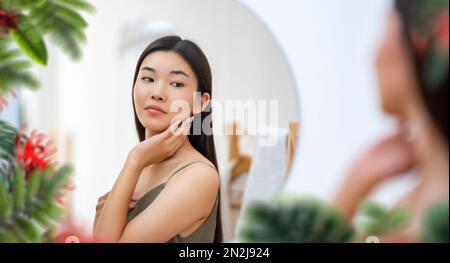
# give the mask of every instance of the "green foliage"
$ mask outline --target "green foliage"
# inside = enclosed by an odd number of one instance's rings
[[[15,164],[15,155],[14,140],[19,132],[5,122],[0,119],[0,160],[5,161],[10,165],[0,170],[0,242],[45,242],[46,233],[53,231],[56,222],[61,216],[64,209],[55,202],[55,198],[62,197],[64,193],[63,186],[69,181],[69,177],[73,169],[69,166],[64,166],[59,169],[52,165],[43,170],[36,170],[31,173],[26,180],[25,175],[23,170]],[[25,141],[26,137],[23,135],[21,139]]]
[[[353,236],[353,228],[344,218],[341,214],[329,207],[324,203],[316,199],[303,199],[279,197],[270,202],[256,202],[250,205],[244,213],[244,224],[239,235],[239,239],[244,242],[266,242],[325,243],[350,242]]]
[[[380,236],[392,232],[399,230],[407,226],[410,222],[411,216],[409,211],[405,208],[398,208],[390,209],[378,203],[371,201],[365,201],[361,206],[358,212],[358,223],[359,232],[366,236]]]
[[[14,159],[15,153],[14,144],[14,140],[17,135],[17,130],[13,127],[9,125],[6,121],[0,119],[0,159],[5,160],[10,160]]]
[[[286,242],[311,243],[364,242],[368,236],[381,236],[401,230],[411,222],[411,212],[404,208],[388,208],[378,203],[371,201],[364,201],[357,212],[356,225],[345,220],[340,213],[317,199],[299,198],[283,194],[269,202],[253,202],[244,212],[244,222],[238,237],[241,242]],[[449,201],[432,204],[425,212],[417,241],[436,243],[449,243]]]
[[[7,189],[6,184],[0,184],[0,242],[41,242],[48,241],[43,239],[44,234],[54,228],[56,220],[60,218],[63,214],[63,208],[55,202],[55,197],[61,197],[63,185],[68,182],[69,175],[73,172],[71,166],[65,166],[55,172],[54,167],[50,167],[42,171],[36,171],[30,175],[29,180],[25,182],[23,171],[17,168],[14,175],[13,184],[11,189]]]
[[[15,41],[19,48],[34,62],[41,65],[47,65],[47,51],[46,47],[44,43],[43,37],[36,29],[33,24],[27,16],[21,15],[19,18],[17,26],[17,30],[10,30],[10,34],[11,38]]]
[[[2,0],[0,4],[0,10],[16,15],[17,19],[16,28],[12,27],[7,29],[8,34],[2,36],[0,31],[0,95],[4,94],[14,86],[25,86],[31,88],[36,88],[39,84],[34,77],[28,70],[32,64],[28,61],[20,57],[24,54],[28,59],[37,64],[45,66],[48,61],[48,55],[44,37],[49,36],[52,41],[62,49],[70,58],[75,60],[81,58],[81,44],[86,43],[86,37],[84,31],[88,25],[84,18],[81,16],[80,12],[88,12],[92,13],[96,10],[93,6],[84,0]],[[12,48],[7,38],[13,40],[19,50]]]
[[[17,135],[17,130],[11,126],[5,121],[0,119],[0,184],[5,184],[8,188],[12,183],[12,172],[13,166],[15,159],[15,152],[14,141]],[[26,139],[26,137],[24,134],[21,139],[22,141]]]
[[[88,24],[80,14],[81,11],[94,13],[94,7],[84,0],[0,0],[0,15],[3,22],[0,26],[0,97],[8,93],[13,89],[24,87],[37,88],[40,84],[31,72],[34,63],[44,66],[48,63],[48,57],[45,37],[49,36],[70,58],[77,59],[81,57],[80,45],[86,42],[84,31]],[[45,242],[52,237],[56,220],[62,215],[63,210],[54,199],[63,196],[63,185],[67,183],[72,170],[71,166],[64,166],[58,169],[53,164],[43,169],[36,169],[26,174],[22,168],[16,162],[15,141],[18,131],[0,119],[0,242]],[[20,139],[22,141],[27,139],[24,134]]]
[[[85,43],[86,41],[84,30],[88,25],[84,18],[79,14],[79,10],[83,10],[93,12],[94,8],[86,2],[80,0],[76,1],[60,0],[47,0],[30,8],[29,13],[30,18],[34,23],[38,31],[45,35],[49,35],[55,44],[59,45],[62,49],[65,52],[73,59],[79,59],[81,55],[81,51],[80,44]]]
[[[431,205],[426,211],[422,223],[421,232],[421,240],[425,242],[436,243],[449,243],[449,203],[447,200],[446,202],[442,202]]]
[[[5,94],[12,88],[19,86],[26,86],[30,88],[38,88],[39,83],[30,70],[33,66],[31,62],[27,60],[22,56],[22,52],[16,48],[13,47],[12,42],[8,37],[0,35],[0,96]]]

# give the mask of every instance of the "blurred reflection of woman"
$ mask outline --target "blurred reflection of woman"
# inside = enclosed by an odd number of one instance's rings
[[[385,237],[384,241],[417,241],[424,213],[430,205],[443,201],[448,201],[449,195],[448,103],[449,75],[449,0],[397,0],[393,11],[389,17],[388,24],[377,55],[377,69],[382,106],[384,111],[398,120],[399,128],[397,132],[376,144],[356,161],[349,175],[335,198],[334,204],[350,218],[364,197],[376,186],[385,180],[412,170],[418,175],[418,185],[399,202],[398,206],[408,208],[412,213],[412,221],[406,229]]]
[[[209,121],[208,128],[212,129],[210,107],[212,82],[211,71],[206,57],[197,45],[190,41],[174,36],[170,36],[156,40],[147,47],[139,58],[135,72],[132,94],[136,126],[140,143],[130,151],[123,167],[111,191],[99,199],[94,227],[94,237],[101,241],[110,242],[222,242],[222,235],[219,196],[219,178],[212,130],[205,132],[203,122]],[[199,131],[195,128],[197,123],[201,123]]]

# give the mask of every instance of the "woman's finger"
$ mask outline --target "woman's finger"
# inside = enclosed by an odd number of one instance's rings
[[[96,210],[99,210],[100,208],[100,211],[106,201],[107,197],[108,197],[110,192],[108,192],[102,196],[98,198],[98,202],[96,206]]]
[[[175,151],[182,145],[184,141],[187,137],[186,135],[190,132],[189,131],[193,117],[188,117],[190,118],[185,119],[181,126],[179,128],[172,137],[168,138],[166,141],[166,146],[174,151]]]
[[[158,135],[155,136],[160,136],[161,140],[163,140],[165,141],[171,138],[182,122],[182,120],[181,119],[175,120],[174,120],[165,131]]]
[[[192,121],[194,120],[194,116],[191,116],[187,121],[187,122],[184,128],[182,129],[184,129],[183,132],[184,135],[189,135],[189,132],[192,125]]]
[[[110,192],[111,191],[108,192],[100,197],[99,197],[98,201],[102,200],[107,198]]]
[[[353,215],[362,200],[377,186],[387,179],[404,174],[410,170],[414,165],[414,157],[411,145],[405,138],[404,131],[400,130],[397,133],[385,138],[374,145],[357,159],[348,176],[338,191],[334,199],[334,206],[340,210],[349,218]]]
[[[178,124],[173,126],[171,125],[164,133],[163,140],[166,147],[172,147],[173,143],[177,140],[177,136],[176,136],[178,128],[179,127],[175,127],[178,126],[183,123],[179,122],[182,120],[177,121]]]
[[[131,201],[129,204],[129,208],[134,208],[135,207],[137,202],[135,201]]]
[[[175,135],[178,130],[183,123],[185,121],[182,119],[181,119],[174,121],[174,122],[169,128],[169,135],[171,136]]]
[[[98,203],[96,206],[96,212],[101,211],[104,206],[104,203],[106,202],[100,202],[102,203]]]
[[[174,135],[176,136],[187,135],[188,135],[189,130],[191,126],[191,123],[193,119],[193,117],[189,117],[185,119],[184,118],[183,122],[180,127],[176,130]]]
[[[97,204],[96,207],[96,211],[98,211],[102,209],[104,205],[105,201],[101,201],[103,202]]]
[[[182,134],[185,127],[188,122],[189,122],[190,118],[191,117],[189,117],[185,119],[181,121],[182,120],[178,120],[178,125],[171,126],[169,127],[170,131],[169,130],[170,137],[166,139],[169,144],[172,144],[176,139],[176,138]]]
[[[356,168],[361,171],[368,171],[367,173],[370,177],[370,181],[376,184],[384,179],[403,174],[411,169],[414,163],[414,158],[412,146],[405,138],[405,135],[400,131],[395,134],[380,141],[376,144],[364,154],[361,157],[355,164]]]
[[[187,136],[180,136],[176,137],[176,138],[174,142],[173,141],[171,147],[174,149],[178,149],[183,143],[187,138]]]

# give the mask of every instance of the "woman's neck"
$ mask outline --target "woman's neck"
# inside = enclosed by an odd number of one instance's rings
[[[417,167],[416,167],[423,180],[435,184],[439,184],[438,181],[447,182],[447,193],[448,191],[449,167],[448,157],[449,159],[449,154],[448,141],[443,137],[427,114],[419,109],[416,109],[414,114],[411,114],[411,129]]]

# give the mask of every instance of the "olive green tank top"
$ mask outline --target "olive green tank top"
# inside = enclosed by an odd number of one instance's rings
[[[182,237],[178,234],[168,241],[168,243],[210,243],[214,242],[216,225],[216,221],[218,205],[218,196],[213,208],[208,216],[205,220],[200,227],[187,237]],[[168,180],[149,191],[140,198],[136,203],[135,207],[129,210],[127,215],[127,219],[126,223],[130,222],[134,218],[147,208],[156,198],[159,194],[164,188],[167,183],[176,173],[189,166],[195,163],[201,162],[215,169],[215,167],[207,163],[200,161],[193,161],[181,167],[174,172],[170,175]]]

